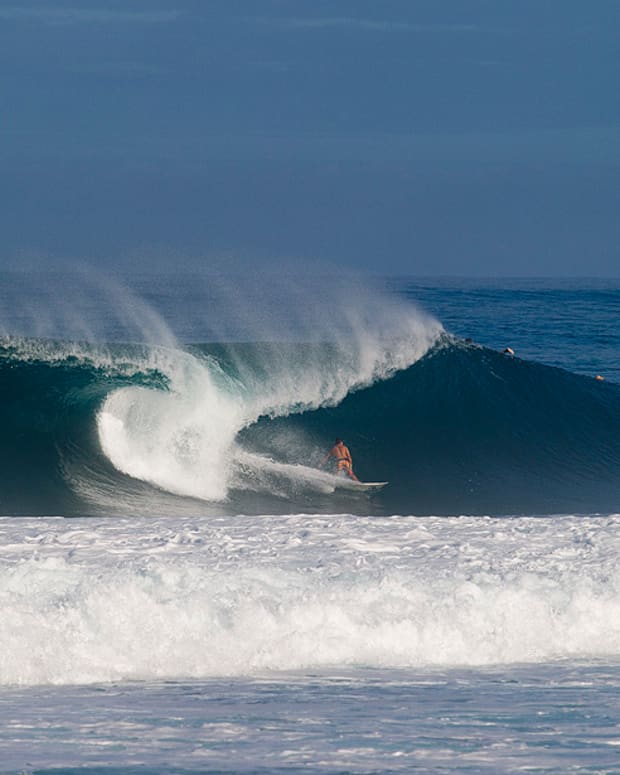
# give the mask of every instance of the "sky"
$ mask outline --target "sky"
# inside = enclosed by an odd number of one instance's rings
[[[620,2],[611,0],[152,0],[0,0],[0,267],[72,259],[90,261],[101,267],[161,268],[203,266],[232,257],[258,266],[283,260],[385,274],[484,276],[620,276]]]

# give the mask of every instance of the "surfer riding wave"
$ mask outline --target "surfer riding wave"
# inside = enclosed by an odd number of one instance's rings
[[[355,481],[360,481],[353,471],[352,458],[350,451],[341,438],[336,438],[334,445],[324,458],[320,465],[322,469],[332,458],[335,465],[337,474],[345,474]]]

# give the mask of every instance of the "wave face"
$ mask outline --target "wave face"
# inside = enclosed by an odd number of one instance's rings
[[[304,416],[262,422],[247,434],[252,441],[269,447],[279,432],[325,440],[336,433],[345,438],[353,452],[360,479],[390,482],[380,500],[389,513],[449,514],[599,512],[617,509],[620,501],[620,387],[559,369],[513,358],[482,347],[444,340],[413,366],[390,379],[348,396],[337,408],[325,408]]]
[[[40,340],[5,339],[0,352],[2,432],[0,459],[4,474],[0,505],[2,515],[94,515],[264,513],[314,512],[452,514],[590,513],[617,510],[620,494],[620,387],[453,340],[435,322],[417,318],[391,347],[374,340],[354,349],[324,344],[280,344],[207,345],[185,348],[109,345],[105,348]],[[316,467],[336,434],[349,444],[361,480],[389,480],[389,486],[371,498],[348,489],[348,483]]]

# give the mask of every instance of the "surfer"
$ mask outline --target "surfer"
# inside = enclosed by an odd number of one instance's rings
[[[353,471],[351,454],[348,448],[340,438],[336,438],[334,445],[321,462],[320,467],[323,468],[332,457],[336,465],[336,471],[339,475],[342,472],[349,476],[353,481],[360,481]]]

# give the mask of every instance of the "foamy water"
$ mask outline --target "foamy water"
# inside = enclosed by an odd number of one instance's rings
[[[155,519],[108,520],[6,519],[0,523],[2,545],[0,583],[3,626],[0,632],[0,682],[4,685],[67,684],[115,681],[196,678],[341,667],[378,668],[474,666],[620,656],[620,572],[617,567],[619,517],[471,518],[265,516],[175,520]]]
[[[317,673],[281,673],[248,678],[145,682],[83,686],[5,688],[0,695],[0,709],[5,719],[0,728],[0,771],[16,773],[74,771],[99,773],[104,772],[192,773],[225,772],[262,774],[413,772],[429,775],[470,772],[494,775],[524,771],[557,775],[570,772],[612,775],[618,771],[620,688],[617,665],[590,663],[558,663],[481,669],[334,670]]]

